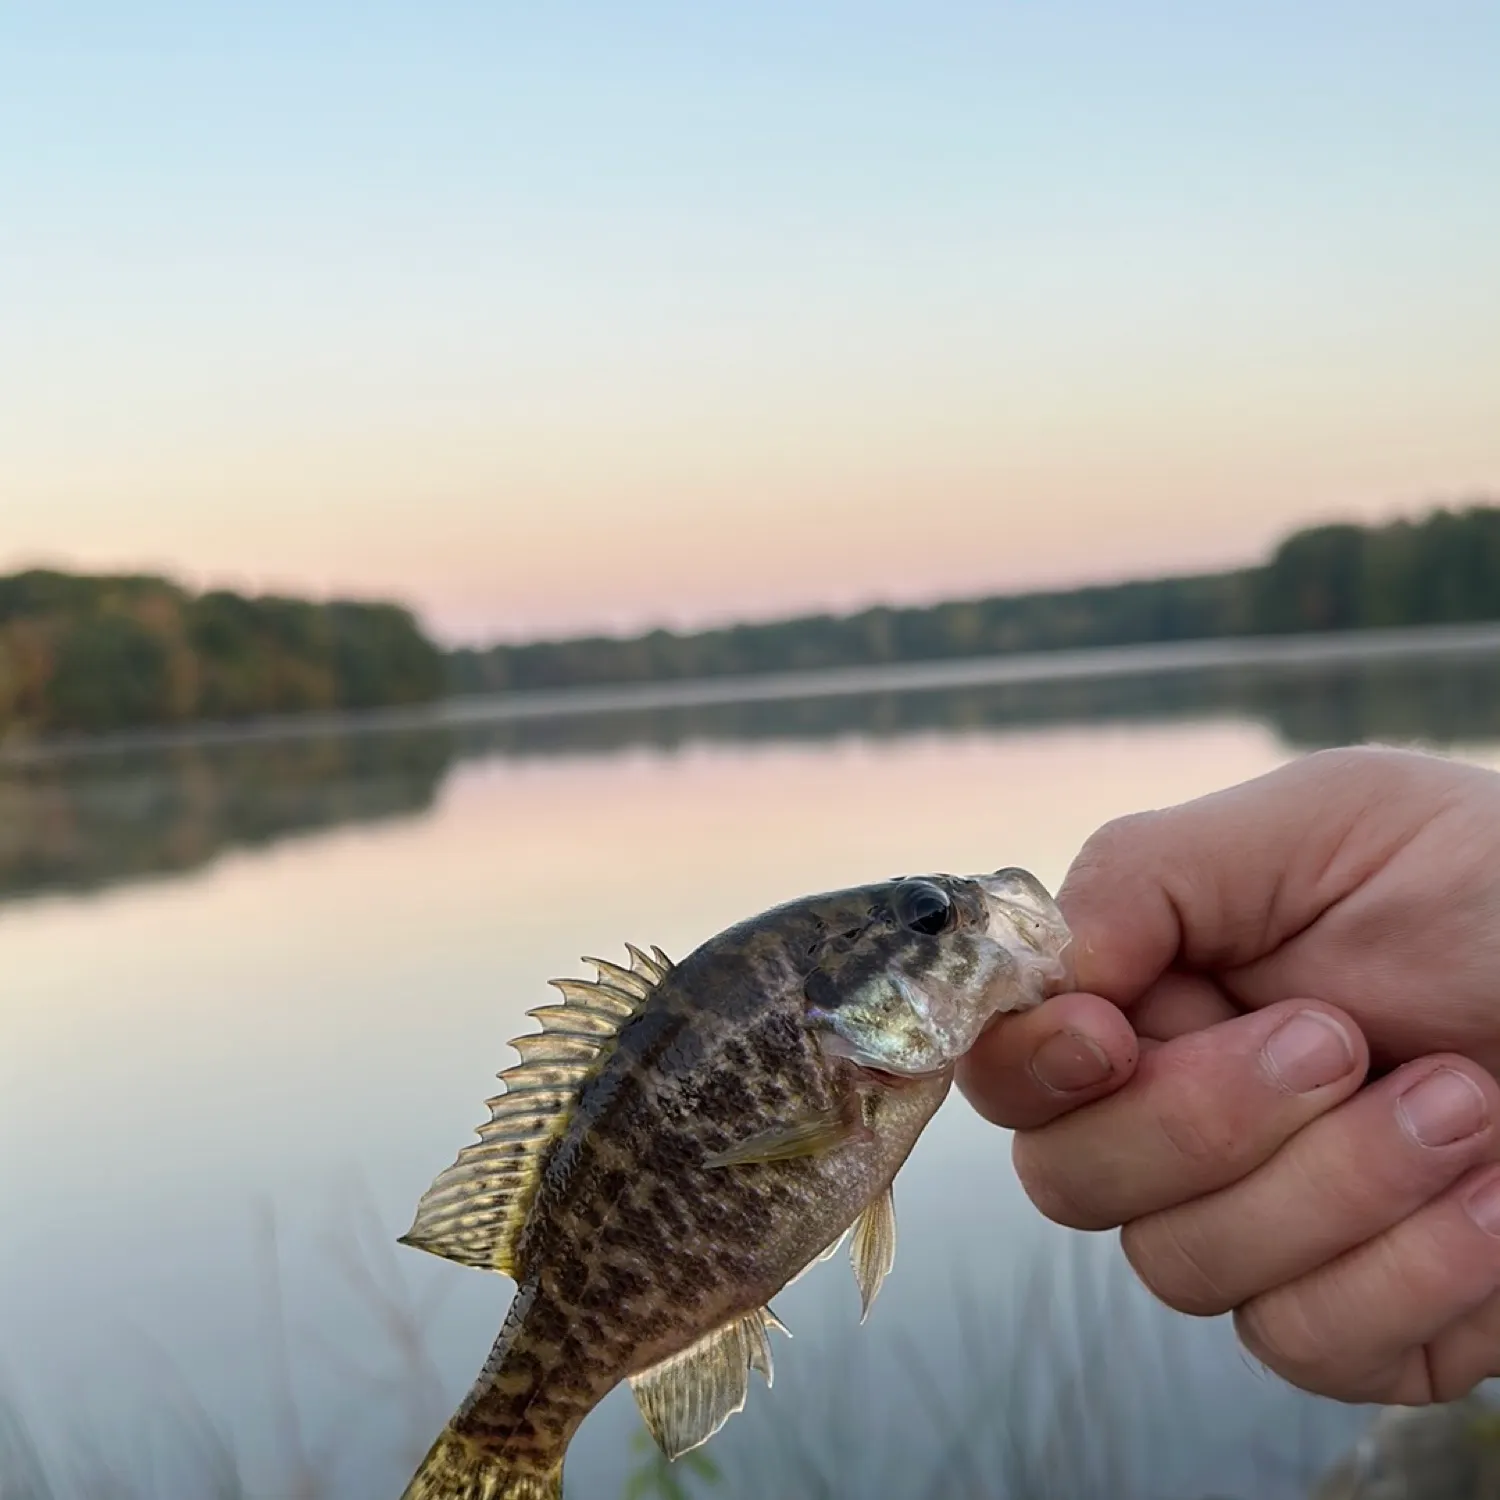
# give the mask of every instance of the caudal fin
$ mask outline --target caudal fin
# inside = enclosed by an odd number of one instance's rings
[[[402,1496],[402,1500],[562,1500],[562,1467],[560,1463],[547,1473],[538,1472],[529,1459],[488,1448],[450,1429],[446,1427],[427,1455]]]

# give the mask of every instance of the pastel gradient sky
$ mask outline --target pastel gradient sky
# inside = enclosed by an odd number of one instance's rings
[[[0,7],[0,569],[35,562],[167,569],[190,581],[401,596],[450,639],[675,624],[1093,579],[1248,561],[1291,526],[1330,516],[1379,517],[1500,487],[1500,7],[1477,2],[910,4],[827,0],[745,6],[641,0],[538,6],[333,0],[23,4]]]

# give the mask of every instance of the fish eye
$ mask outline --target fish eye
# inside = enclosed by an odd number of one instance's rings
[[[913,880],[903,882],[896,887],[892,902],[893,911],[899,922],[908,929],[926,935],[939,935],[951,925],[954,913],[952,901],[944,890],[930,882]]]

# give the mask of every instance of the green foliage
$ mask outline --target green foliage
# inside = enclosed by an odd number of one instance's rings
[[[172,670],[169,642],[159,633],[125,612],[91,614],[71,621],[56,633],[50,692],[51,717],[68,728],[95,731],[121,724],[166,722],[172,718],[171,685]]]
[[[90,732],[319,710],[363,709],[431,701],[443,690],[443,658],[406,610],[387,603],[312,602],[214,591],[197,597],[165,580],[151,577],[79,576],[36,570],[0,579],[0,732]]]
[[[1331,525],[1298,533],[1280,546],[1259,579],[1258,608],[1267,629],[1352,629],[1379,626],[1461,623],[1495,618],[1500,612],[1500,508],[1475,507],[1463,512],[1437,511],[1420,523],[1400,522],[1377,530]]]
[[[1370,528],[1347,525],[1315,527],[1289,537],[1263,566],[1229,572],[954,602],[923,608],[873,608],[845,617],[822,615],[680,635],[660,630],[630,639],[595,637],[458,651],[448,657],[448,686],[459,693],[515,691],[869,665],[1027,651],[1088,648],[1249,635],[1448,623],[1500,618],[1500,507],[1475,506],[1459,512],[1438,510],[1423,520]]]
[[[718,1466],[702,1447],[684,1454],[675,1465],[665,1457],[645,1429],[640,1427],[632,1436],[631,1451],[638,1456],[638,1461],[628,1474],[621,1500],[693,1500],[692,1492],[685,1483],[685,1476],[689,1473],[714,1488],[722,1484],[723,1476]]]

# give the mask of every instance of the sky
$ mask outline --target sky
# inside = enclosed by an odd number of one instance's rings
[[[12,3],[0,5],[0,570],[32,564],[164,570],[192,584],[400,598],[452,642],[695,624],[1238,565],[1296,526],[1334,517],[1377,519],[1500,491],[1500,8],[1488,3],[992,3],[785,0],[765,5],[360,3]]]

